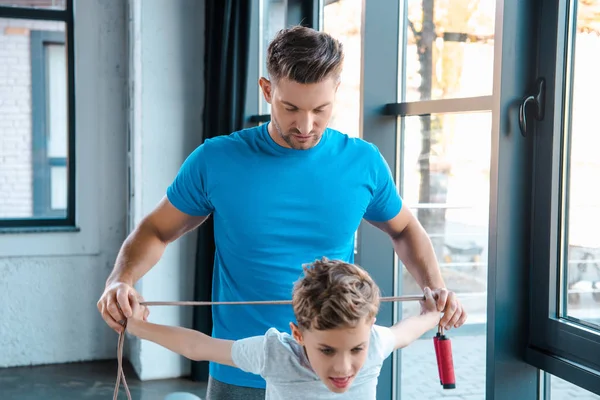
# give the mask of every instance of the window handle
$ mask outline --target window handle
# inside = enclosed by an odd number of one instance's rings
[[[537,93],[528,96],[523,99],[521,104],[519,108],[519,124],[522,135],[525,137],[527,136],[527,106],[530,105],[529,108],[534,107],[535,112],[533,116],[536,120],[541,121],[544,117],[544,106],[545,86],[545,82],[544,78],[538,78],[537,82],[536,80]]]

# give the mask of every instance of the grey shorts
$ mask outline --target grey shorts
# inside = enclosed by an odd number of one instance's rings
[[[266,395],[265,390],[253,388],[243,387],[227,384],[219,381],[209,376],[206,400],[264,400]]]

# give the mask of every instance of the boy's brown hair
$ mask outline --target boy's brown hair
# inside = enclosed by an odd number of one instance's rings
[[[268,46],[266,65],[269,78],[276,83],[281,77],[302,84],[318,83],[331,76],[338,82],[341,75],[344,57],[343,46],[338,40],[326,33],[302,26],[295,26],[287,29],[280,30]]]
[[[380,290],[368,273],[356,265],[340,261],[324,258],[304,267],[305,276],[295,284],[292,299],[292,304],[299,329],[308,329],[325,330],[348,327],[353,327],[361,321],[375,317],[379,310],[380,298]]]

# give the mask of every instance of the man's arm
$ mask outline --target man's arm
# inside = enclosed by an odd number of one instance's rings
[[[198,361],[210,361],[229,366],[236,367],[232,360],[232,351],[233,341],[213,338],[200,332],[186,328],[153,324],[140,319],[130,318],[127,323],[127,330],[132,334],[142,339],[151,341],[191,360]]]
[[[438,310],[445,312],[440,324],[447,329],[461,326],[467,318],[467,314],[453,292],[449,292],[446,288],[438,264],[431,241],[423,227],[407,207],[402,206],[400,211],[392,220],[381,222],[369,222],[389,235],[391,239],[396,253],[409,272],[415,279],[421,288],[428,287],[432,288],[438,304]]]
[[[114,282],[123,282],[133,284],[149,271],[160,259],[167,245],[202,224],[209,216],[192,216],[184,213],[175,208],[165,196],[151,213],[145,217],[137,227],[131,233],[124,242],[117,257],[114,269],[107,280],[108,285]]]
[[[146,216],[124,242],[117,257],[114,268],[107,280],[105,290],[97,305],[102,316],[109,326],[118,332],[122,332],[122,327],[118,322],[132,315],[129,299],[142,301],[141,296],[135,292],[133,285],[153,267],[162,256],[167,245],[181,236],[197,227],[206,220],[208,216],[191,216],[180,211],[171,204],[165,196],[150,214]]]
[[[395,217],[388,221],[382,222],[369,222],[389,235],[391,239],[396,253],[421,288],[428,287],[435,289],[445,287],[431,241],[423,227],[412,213],[407,207],[402,206],[401,210]]]

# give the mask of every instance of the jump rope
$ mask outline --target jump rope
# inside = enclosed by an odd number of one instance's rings
[[[439,324],[437,333],[433,339],[440,383],[444,389],[455,389],[455,378],[453,362],[451,340],[444,333],[443,327]],[[222,302],[200,301],[182,301],[168,302],[156,301],[139,303],[144,306],[206,306],[229,305],[292,305],[292,300],[276,300],[274,301],[226,301]],[[113,400],[117,400],[121,382],[122,381],[128,400],[132,400],[122,367],[123,348],[127,321],[123,321],[123,331],[119,334],[117,350],[118,371],[117,375],[117,379],[114,391]],[[380,302],[393,302],[416,301],[426,300],[423,295],[408,295],[406,296],[384,297],[380,298]]]

